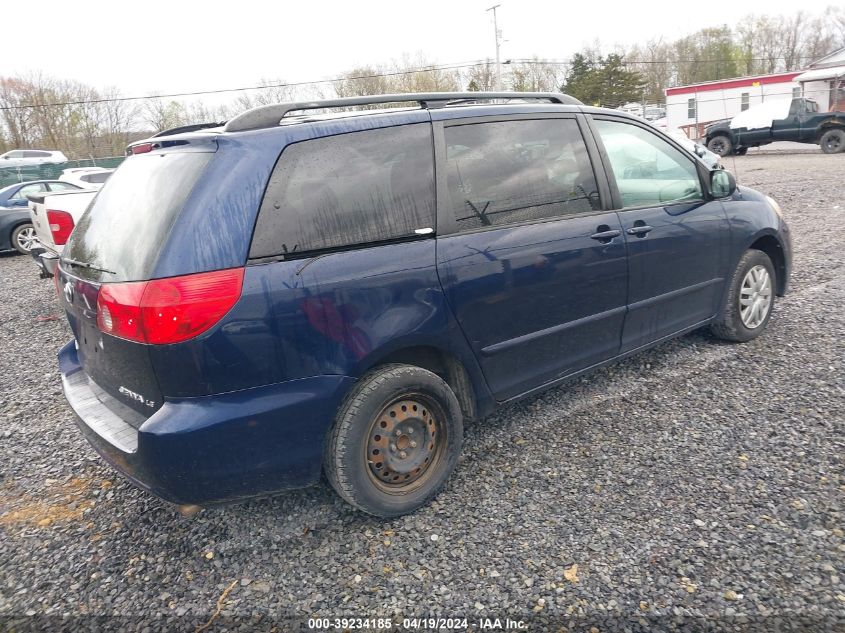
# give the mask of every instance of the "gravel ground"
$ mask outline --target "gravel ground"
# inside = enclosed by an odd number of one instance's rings
[[[11,627],[10,616],[20,616],[19,630],[61,623],[44,616],[126,616],[104,620],[64,620],[71,629],[119,624],[139,630],[192,630],[215,618],[207,630],[307,628],[307,617],[391,617],[400,631],[403,617],[433,616],[466,618],[469,629],[478,631],[482,617],[523,620],[529,629],[641,630],[683,626],[720,630],[735,627],[811,631],[845,628],[845,541],[843,537],[845,389],[845,248],[845,156],[810,155],[752,155],[727,161],[742,182],[778,198],[793,229],[795,260],[791,292],[778,303],[767,334],[746,345],[729,345],[697,332],[573,383],[507,408],[467,428],[464,455],[455,475],[434,504],[408,517],[383,522],[351,511],[325,485],[247,504],[207,510],[191,519],[124,482],[93,453],[74,426],[60,391],[54,353],[70,336],[63,318],[57,319],[52,281],[38,279],[33,263],[23,256],[0,256],[0,630]]]

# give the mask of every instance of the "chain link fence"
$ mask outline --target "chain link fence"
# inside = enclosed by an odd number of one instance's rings
[[[115,168],[123,162],[125,156],[91,159],[72,160],[67,162],[20,166],[4,168],[0,168],[0,188],[21,182],[39,180],[53,180],[58,179],[64,169],[83,167],[92,167]]]

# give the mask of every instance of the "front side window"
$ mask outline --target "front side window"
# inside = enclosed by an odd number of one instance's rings
[[[454,126],[446,128],[447,162],[447,182],[452,210],[459,230],[544,219],[599,209],[600,204],[595,177],[577,122],[573,119],[544,119],[540,120],[519,120]]]
[[[24,158],[40,158],[49,157],[52,155],[48,152],[40,151],[24,151]]]
[[[24,156],[24,152],[20,150],[15,150],[17,151],[11,151],[6,153],[3,157],[3,158],[10,159],[16,159],[23,158]]]
[[[417,231],[435,228],[434,164],[431,125],[425,123],[356,132],[295,143],[284,150],[269,181],[257,222],[250,254],[252,258],[296,254],[413,237]]]
[[[697,169],[692,159],[656,134],[636,125],[616,121],[596,120],[595,124],[606,150],[624,208],[652,205],[662,205],[704,199]]]

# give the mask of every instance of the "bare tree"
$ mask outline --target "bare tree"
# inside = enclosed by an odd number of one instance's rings
[[[485,62],[471,66],[466,73],[465,81],[461,81],[466,84],[466,89],[470,91],[492,91],[496,85],[496,71],[491,59],[487,59]]]
[[[510,64],[510,77],[509,86],[511,90],[522,92],[557,92],[563,81],[565,74],[561,65],[534,57],[529,61],[514,64]]]
[[[167,100],[157,97],[151,97],[143,102],[141,109],[141,116],[144,122],[156,132],[179,126],[186,124],[187,120],[185,109],[181,103],[174,100]]]

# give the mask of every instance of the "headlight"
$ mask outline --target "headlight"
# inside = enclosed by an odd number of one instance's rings
[[[780,206],[772,197],[766,196],[766,199],[771,207],[782,220],[784,219],[784,215]]]

